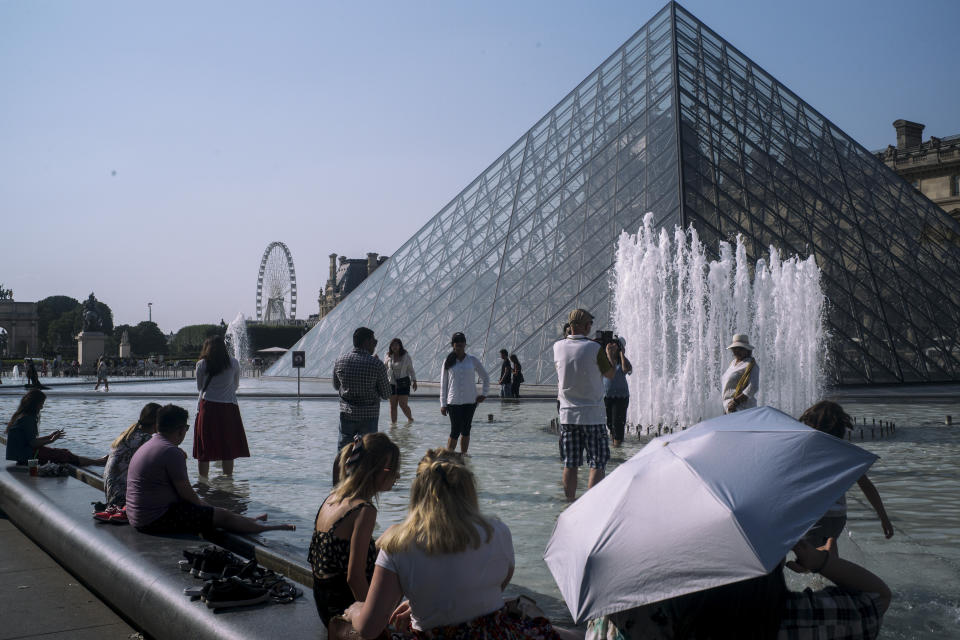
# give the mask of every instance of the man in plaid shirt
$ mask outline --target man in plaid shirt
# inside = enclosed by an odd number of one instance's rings
[[[372,330],[361,326],[353,334],[353,350],[341,356],[335,361],[333,373],[333,384],[340,397],[340,412],[338,452],[353,440],[354,436],[377,432],[380,407],[380,401],[388,399],[391,394],[385,364],[374,355],[377,341]],[[333,475],[334,485],[339,481],[339,456],[335,456]]]

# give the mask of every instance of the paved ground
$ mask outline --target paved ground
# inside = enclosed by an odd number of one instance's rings
[[[0,640],[39,638],[46,640],[125,640],[142,637],[112,610],[37,546],[0,511],[0,621]]]

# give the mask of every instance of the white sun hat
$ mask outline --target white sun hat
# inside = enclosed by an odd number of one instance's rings
[[[726,349],[738,348],[737,347],[746,349],[753,352],[754,348],[749,342],[748,334],[734,334],[732,343]]]

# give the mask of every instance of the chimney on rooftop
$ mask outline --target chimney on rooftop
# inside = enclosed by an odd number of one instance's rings
[[[897,133],[897,147],[899,150],[920,146],[922,142],[922,133],[925,125],[901,119],[897,119],[893,124]]]
[[[369,276],[377,268],[378,264],[377,259],[379,253],[371,252],[367,252],[367,275]]]
[[[336,278],[337,264],[337,254],[332,252],[329,256],[329,282],[335,282]]]

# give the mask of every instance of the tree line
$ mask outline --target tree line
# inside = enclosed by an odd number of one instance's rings
[[[122,324],[114,326],[112,311],[108,305],[98,300],[96,305],[106,337],[105,350],[109,357],[118,357],[119,348],[124,332],[128,334],[133,357],[141,358],[159,355],[174,358],[197,359],[206,337],[226,334],[227,324],[221,319],[220,324],[199,324],[182,327],[170,340],[153,321],[143,321],[135,325]],[[39,322],[38,332],[42,356],[52,357],[59,354],[69,361],[76,357],[76,338],[83,326],[82,303],[76,299],[68,296],[56,295],[45,298],[37,303]],[[291,347],[305,332],[305,328],[298,326],[255,326],[248,328],[248,340],[253,351],[269,347]]]

